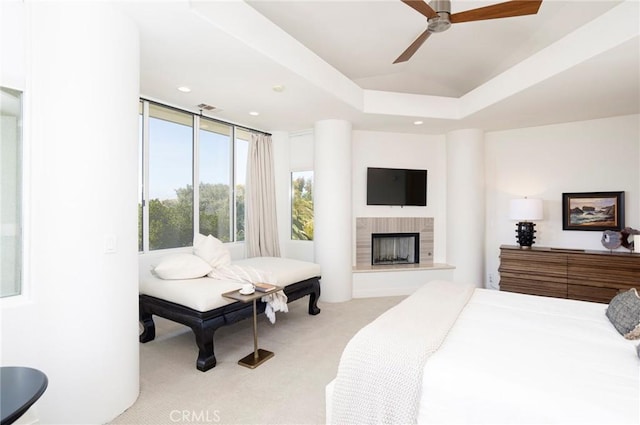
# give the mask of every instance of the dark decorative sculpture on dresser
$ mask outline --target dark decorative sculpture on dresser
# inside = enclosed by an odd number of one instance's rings
[[[637,230],[630,227],[626,227],[620,231],[616,231],[608,230],[604,231],[601,240],[602,245],[606,248],[612,251],[620,247],[621,246],[633,252],[635,248],[633,240],[629,242],[629,235],[640,235],[640,230]]]

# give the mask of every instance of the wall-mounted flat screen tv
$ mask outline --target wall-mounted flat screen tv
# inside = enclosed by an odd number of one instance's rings
[[[427,170],[413,169],[375,168],[371,167],[367,169],[367,205],[422,206],[427,206]]]

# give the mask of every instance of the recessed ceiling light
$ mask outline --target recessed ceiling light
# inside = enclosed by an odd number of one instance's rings
[[[189,87],[185,86],[181,86],[177,88],[178,90],[182,92],[187,93],[191,92],[191,89]]]
[[[423,123],[423,121],[417,120],[418,121],[414,121],[413,124],[416,125],[422,125]]]
[[[274,85],[272,88],[273,91],[280,93],[284,91],[285,89],[286,88],[282,85]]]
[[[250,114],[248,115],[254,116],[258,116],[259,114],[259,112],[253,111],[252,111],[248,113]]]

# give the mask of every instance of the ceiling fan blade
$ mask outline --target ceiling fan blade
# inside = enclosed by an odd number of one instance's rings
[[[506,2],[497,4],[470,10],[452,14],[450,18],[451,23],[456,23],[483,20],[529,15],[537,13],[543,0],[513,0]]]
[[[427,39],[431,35],[431,31],[427,29],[392,63],[394,64],[402,62],[405,62],[410,59]]]
[[[439,15],[426,3],[422,0],[401,0],[401,1],[428,18],[433,18]]]

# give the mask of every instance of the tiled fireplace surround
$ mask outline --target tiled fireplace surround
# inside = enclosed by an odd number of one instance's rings
[[[373,269],[387,267],[391,266],[371,266],[372,233],[419,233],[419,264],[396,264],[390,267],[397,268],[413,268],[433,265],[434,228],[432,217],[357,217],[356,222],[356,269]]]

